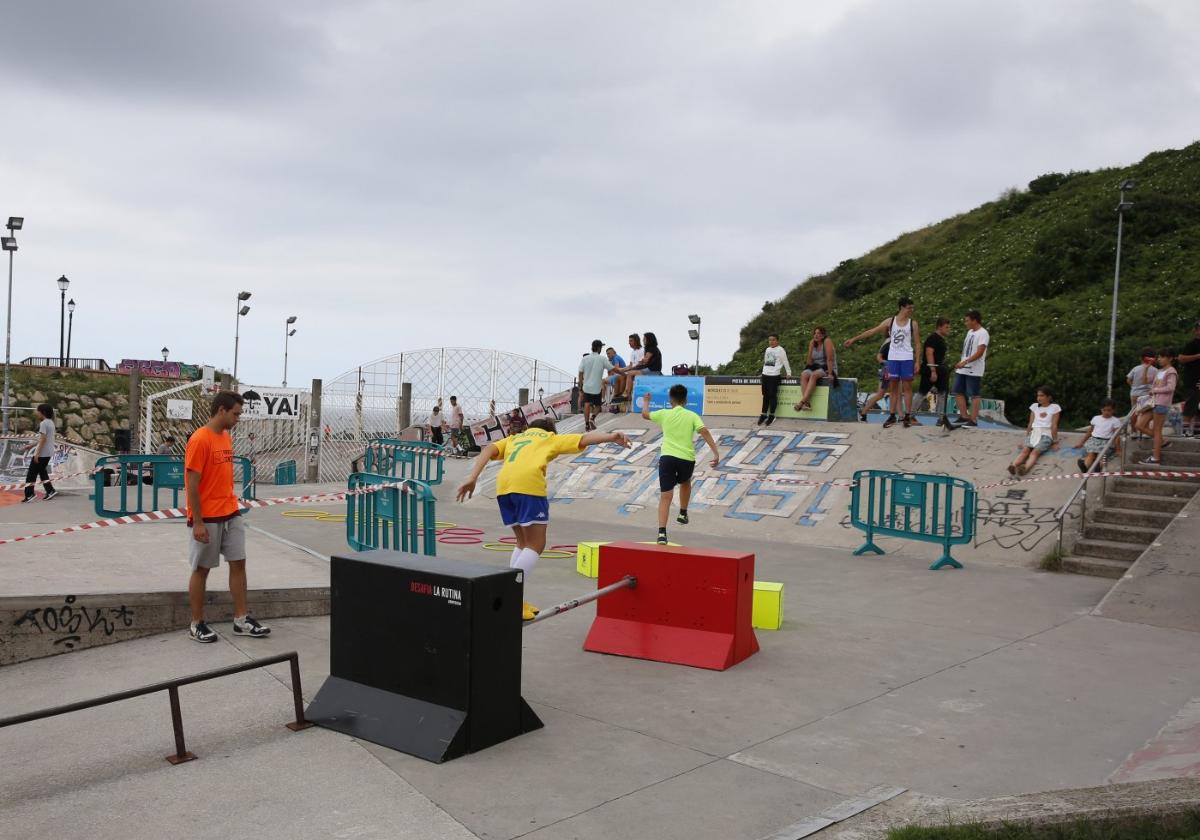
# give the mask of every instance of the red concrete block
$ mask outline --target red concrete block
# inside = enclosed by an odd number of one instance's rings
[[[609,585],[630,574],[638,579],[636,588],[616,591],[598,601],[597,614],[584,645],[585,650],[719,670],[724,670],[757,652],[759,648],[752,626],[754,555],[699,548],[649,545],[627,542],[602,545],[598,587]]]

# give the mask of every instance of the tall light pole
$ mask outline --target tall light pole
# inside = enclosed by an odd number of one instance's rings
[[[60,354],[59,358],[60,362],[60,368],[64,366],[65,313],[65,299],[66,291],[69,286],[70,282],[63,274],[56,282],[60,292]]]
[[[23,217],[9,217],[7,222],[8,236],[0,238],[0,246],[9,253],[9,264],[7,310],[6,349],[4,374],[2,430],[6,435],[9,431],[10,357],[11,341],[12,278],[13,274],[13,255],[18,248],[15,232],[23,228]]]
[[[168,362],[169,352],[169,348],[165,346],[161,349],[161,352],[164,363]]]
[[[243,291],[237,295],[237,314],[235,320],[235,356],[233,374],[234,382],[238,381],[237,370],[238,372],[238,359],[240,336],[240,317],[247,315],[251,308],[247,305],[242,304],[251,297],[251,292]]]
[[[696,341],[696,367],[699,368],[700,333],[701,317],[695,314],[688,315],[689,322],[696,326],[694,329],[689,329],[688,334],[690,339]]]
[[[1133,203],[1125,201],[1125,192],[1130,191],[1137,185],[1133,179],[1126,179],[1119,185],[1120,195],[1119,203],[1116,209],[1118,216],[1118,225],[1112,301],[1107,377],[1107,397],[1112,398],[1114,366],[1116,329],[1118,305],[1120,269],[1124,213],[1133,207]]]
[[[287,383],[288,353],[288,342],[290,337],[296,333],[296,328],[289,329],[291,325],[296,322],[298,316],[292,315],[287,318],[285,324],[285,348],[284,367],[282,385],[286,387]]]
[[[73,314],[76,308],[76,302],[72,299],[67,302],[68,318],[66,359],[69,366],[71,358],[71,348],[73,328]]]

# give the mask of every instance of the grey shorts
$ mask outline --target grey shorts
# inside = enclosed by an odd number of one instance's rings
[[[206,544],[195,541],[191,528],[188,528],[189,562],[192,569],[203,568],[217,568],[223,555],[227,562],[246,560],[246,529],[243,516],[239,515],[223,522],[205,523],[210,541]]]

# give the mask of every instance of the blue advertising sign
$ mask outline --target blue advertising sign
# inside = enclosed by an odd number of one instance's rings
[[[668,392],[673,385],[681,384],[688,388],[688,401],[685,407],[699,414],[703,414],[705,381],[703,376],[649,376],[644,375],[636,377],[635,381],[631,411],[635,413],[641,411],[642,395],[647,393],[651,395],[650,410],[671,408]]]

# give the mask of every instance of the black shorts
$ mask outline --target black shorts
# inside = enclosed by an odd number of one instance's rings
[[[602,406],[602,395],[598,393],[596,394],[592,394],[584,392],[583,396],[585,404],[598,407]]]
[[[677,485],[690,482],[695,466],[695,461],[686,460],[672,456],[662,455],[659,460],[659,469],[660,491],[666,493],[672,491]]]

